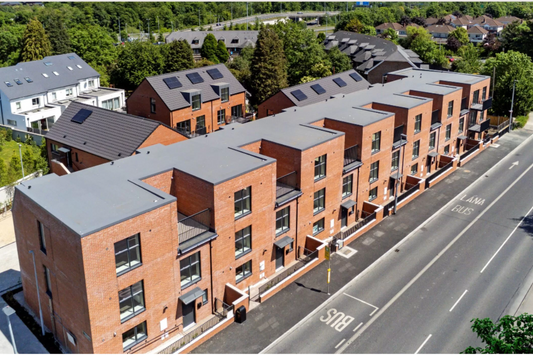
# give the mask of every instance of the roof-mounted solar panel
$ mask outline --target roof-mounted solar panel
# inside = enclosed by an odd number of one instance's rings
[[[354,72],[355,73],[351,73],[350,76],[351,77],[357,82],[361,81],[362,79],[362,78],[359,74]]]
[[[192,84],[195,84],[204,82],[203,78],[198,74],[200,73],[195,72],[194,73],[186,74],[187,78],[191,81]]]
[[[13,85],[8,81],[3,82],[5,83],[7,87],[13,87]]]
[[[22,85],[23,84],[21,80],[17,78],[15,78],[14,81],[17,85]]]
[[[87,109],[80,109],[73,117],[71,120],[73,122],[81,124],[92,114],[92,111]]]
[[[319,84],[313,84],[315,85],[311,85],[311,88],[319,95],[326,93],[326,90]]]
[[[291,92],[291,93],[298,101],[302,101],[307,99],[308,98],[302,91],[298,89]]]
[[[70,55],[69,54],[68,59],[73,60],[77,58],[72,55]]]
[[[44,65],[47,66],[51,66],[52,64],[52,62],[44,62]]]
[[[163,80],[168,87],[169,89],[173,89],[182,87],[182,85],[180,81],[179,81],[177,77],[169,77],[171,78],[167,78],[163,79]]]
[[[339,87],[343,87],[347,86],[346,82],[341,78],[340,77],[338,78],[333,79],[333,80]]]
[[[220,72],[218,68],[215,68],[207,70],[207,72],[213,80],[219,79],[223,78],[223,76],[221,72]]]
[[[29,83],[32,83],[33,81],[31,78],[27,77],[23,78]]]

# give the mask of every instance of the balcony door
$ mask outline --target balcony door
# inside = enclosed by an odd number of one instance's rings
[[[239,117],[243,117],[242,114],[242,105],[238,105],[231,107],[231,116],[239,118]]]

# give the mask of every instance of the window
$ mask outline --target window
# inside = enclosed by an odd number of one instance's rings
[[[219,125],[225,124],[225,109],[224,109],[217,111],[217,121]]]
[[[147,336],[146,325],[146,321],[142,323],[125,332],[122,336],[123,338],[123,349],[124,351],[132,347],[136,344],[144,340]]]
[[[203,292],[202,297],[202,304],[204,304],[204,305],[208,303],[208,291],[206,288]]]
[[[429,144],[429,149],[431,150],[435,148],[436,136],[436,132],[432,132],[430,135]]]
[[[418,115],[416,115],[415,120],[415,134],[421,131],[422,129],[422,114]]]
[[[252,274],[252,261],[250,260],[248,261],[242,265],[236,268],[236,281],[237,283],[243,280],[248,277]]]
[[[450,147],[448,144],[446,147],[445,145],[444,152],[445,154],[449,154]]]
[[[44,73],[42,73],[43,77],[48,78],[48,74]]]
[[[71,88],[67,89],[66,90],[66,96],[68,97],[73,95],[73,89]]]
[[[56,92],[52,92],[52,100],[55,101],[57,100],[57,96]]]
[[[200,251],[193,254],[180,260],[181,287],[182,289],[201,279],[200,255]]]
[[[46,292],[50,297],[52,296],[51,285],[51,280],[50,271],[47,267],[43,265],[44,269],[45,278]]]
[[[412,158],[413,160],[419,157],[419,154],[420,140],[417,141],[413,143],[413,147]]]
[[[473,102],[474,104],[479,103],[479,90],[476,90],[473,95]]]
[[[122,274],[127,271],[141,265],[141,254],[140,249],[139,234],[135,235],[120,241],[114,244],[116,265],[116,271],[118,275]]]
[[[121,322],[125,321],[144,311],[145,309],[144,297],[143,284],[143,280],[136,283],[118,292],[119,299],[120,315]]]
[[[156,113],[156,100],[153,98],[151,98],[150,101],[150,112],[152,113]]]
[[[14,120],[7,119],[9,120],[7,120],[8,124],[8,125],[15,126],[17,126],[17,122]]]
[[[327,155],[325,154],[315,159],[315,175],[314,180],[316,181],[326,176],[326,161]]]
[[[206,133],[205,127],[205,115],[203,115],[196,118],[196,131],[198,134],[202,134]]]
[[[322,189],[314,193],[314,206],[313,213],[316,214],[324,210],[325,208],[325,188]]]
[[[197,94],[193,95],[191,100],[192,110],[199,110],[201,107],[201,96],[200,94]]]
[[[71,71],[74,69],[70,66],[67,66],[67,68]]]
[[[21,102],[19,101],[20,102],[16,102],[16,109],[19,110],[21,109]]]
[[[375,187],[369,191],[369,202],[377,198],[377,195],[378,189],[379,188]]]
[[[351,195],[352,194],[353,186],[353,175],[350,175],[343,178],[342,193],[342,197],[344,198]]]
[[[411,166],[411,175],[413,175],[417,174],[418,170],[418,163]]]
[[[451,137],[451,127],[452,125],[450,124],[446,126],[445,139],[446,141],[450,139]]]
[[[381,132],[377,132],[372,134],[372,153],[374,153],[380,151],[380,142]]]
[[[372,163],[370,167],[370,171],[369,182],[372,183],[378,180],[379,172],[379,161]]]
[[[287,251],[292,252],[294,248],[294,242],[291,242],[289,246],[289,250]]]
[[[115,110],[120,108],[120,99],[118,98],[115,98],[103,101],[102,102],[102,108],[111,110]],[[154,111],[153,113],[155,113]]]
[[[464,122],[464,117],[460,119],[459,122],[458,133],[462,133],[463,132]]]
[[[485,100],[487,95],[487,87],[484,87],[482,91],[482,100]]]
[[[82,69],[82,66],[78,64],[76,66],[80,69]]]
[[[59,76],[59,73],[57,71],[53,71],[53,73],[54,75]]]
[[[235,233],[235,257],[236,259],[242,256],[251,251],[251,226],[249,226]]]
[[[278,235],[290,229],[290,206],[288,206],[283,209],[276,212],[276,235]]]
[[[400,150],[398,150],[392,153],[391,171],[393,171],[398,170],[399,166],[400,152]]]
[[[324,217],[313,224],[313,235],[317,235],[318,234],[324,230]]]
[[[40,104],[40,98],[33,98],[32,101],[32,105],[35,106],[39,106]]]
[[[454,101],[450,101],[448,104],[448,108],[447,117],[449,118],[453,116],[453,113]]]
[[[485,112],[483,111],[482,111],[480,113],[480,123],[483,122],[484,118],[484,116]]]
[[[199,40],[197,39],[193,39],[192,42],[192,44],[199,44]]]
[[[228,102],[229,100],[229,87],[226,87],[221,89],[221,102]]]
[[[46,254],[46,245],[45,234],[44,225],[39,221],[37,221],[38,225],[39,232],[40,248],[42,252]]]
[[[251,186],[250,186],[242,190],[235,192],[234,196],[235,214],[234,212],[235,218],[245,215],[251,212]]]
[[[178,122],[176,126],[176,129],[181,132],[186,132],[184,133],[190,134],[191,130],[190,124],[190,120],[185,120],[187,121]]]
[[[93,80],[89,80],[88,82],[88,86],[91,88],[95,86],[95,81]]]

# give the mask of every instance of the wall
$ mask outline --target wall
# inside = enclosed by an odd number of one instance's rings
[[[168,145],[187,140],[188,138],[173,130],[165,126],[161,125],[153,131],[150,135],[138,148],[139,149],[147,147],[153,145],[157,144]]]
[[[170,117],[170,111],[162,100],[147,80],[143,80],[137,88],[126,101],[127,113],[156,120],[171,126]],[[155,99],[156,107],[155,113],[151,113],[151,109],[150,100],[151,98]]]
[[[383,82],[383,76],[390,72],[406,68],[410,68],[412,66],[406,62],[398,62],[386,61],[381,64],[369,72],[366,76],[368,81],[372,84],[378,84]]]
[[[71,149],[72,163],[72,170],[77,171],[81,170],[102,164],[109,162],[110,160],[103,158],[73,147],[67,147]],[[49,164],[52,173],[55,173],[59,175],[63,175],[62,171],[57,169],[56,165],[51,163],[52,160],[57,160],[61,162],[67,167],[66,155],[62,153],[58,153],[52,152],[51,145],[54,144],[59,148],[65,146],[58,142],[51,140],[46,140]],[[77,159],[75,158],[77,153]]]
[[[282,112],[282,110],[286,108],[296,106],[283,92],[279,91],[279,92],[275,94],[262,103],[258,105],[257,117],[260,118],[266,117],[270,115],[275,114]]]

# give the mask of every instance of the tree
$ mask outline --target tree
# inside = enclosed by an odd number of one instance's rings
[[[229,58],[229,54],[224,42],[225,41],[219,40],[218,43],[217,48],[216,55],[220,63],[225,63],[227,62]]]
[[[9,184],[8,177],[8,170],[3,160],[1,158],[0,161],[0,187],[7,186],[5,185]]]
[[[162,46],[156,46],[148,42],[135,41],[133,42],[128,42],[123,46],[120,47],[120,51],[117,60],[117,64],[116,68],[113,72],[113,82],[117,83],[117,86],[130,90],[134,89],[147,77],[164,73],[165,65],[164,58],[160,48]]]
[[[201,59],[201,60],[194,63],[194,67],[197,68],[206,67],[204,66],[209,66],[217,64],[204,58]]]
[[[45,32],[41,23],[35,18],[28,23],[23,36],[23,44],[21,52],[21,59],[25,62],[29,61],[40,60],[47,56],[51,55],[51,44],[49,39]]]
[[[22,170],[20,160],[18,156],[19,155],[13,155],[10,161],[9,166],[7,173],[8,184],[12,183],[22,178]]]
[[[49,37],[51,43],[53,54],[61,54],[70,53],[71,51],[70,37],[67,31],[64,23],[60,15],[54,12],[52,15],[48,17],[46,24],[46,32]]]
[[[453,51],[453,52],[457,52],[462,45],[462,44],[457,38],[452,36],[448,36],[446,43],[446,48]]]
[[[365,25],[362,30],[361,33],[362,34],[370,35],[372,36],[376,36],[376,32],[375,27],[369,25]]]
[[[494,18],[498,18],[504,16],[505,16],[505,12],[499,3],[497,3],[493,2],[489,4],[486,9],[486,13]]]
[[[217,55],[217,47],[218,47],[216,39],[214,35],[210,33],[205,37],[205,38],[201,48],[200,51],[202,58],[204,58],[216,64],[220,62],[219,61]]]
[[[256,105],[262,102],[282,89],[288,86],[287,79],[286,60],[283,48],[283,44],[276,32],[272,27],[268,26],[259,31],[251,65],[252,87],[254,101],[253,104]]]
[[[459,27],[449,33],[448,38],[452,37],[458,40],[461,45],[465,45],[469,43],[469,39],[467,30],[462,27]]]
[[[354,18],[348,22],[344,28],[345,31],[360,33],[364,26],[358,18]]]
[[[526,354],[530,353],[533,346],[533,315],[525,313],[517,316],[506,315],[494,324],[490,318],[480,319],[476,318],[471,321],[473,323],[471,328],[477,335],[485,345],[485,347],[479,347],[475,348],[470,346],[462,353],[473,354],[479,353],[484,354]]]
[[[189,44],[186,40],[181,40],[177,41],[173,41],[165,46],[167,46],[166,58],[165,63],[165,73],[180,71],[193,68],[194,66],[193,52]]]
[[[403,26],[407,26],[411,24],[411,20],[409,16],[402,16],[399,22],[399,24]]]
[[[531,79],[533,76],[533,63],[528,55],[513,51],[503,53],[499,53],[494,57],[487,59],[481,71],[481,74],[492,76],[494,68],[496,68],[496,78],[494,86],[494,99],[492,109],[496,115],[507,115],[511,105],[511,101],[513,82],[517,79],[513,112],[513,116],[526,115],[533,109],[533,82]]]
[[[14,65],[19,62],[22,39],[23,33],[26,26],[18,25],[11,25],[9,26],[5,25],[0,28],[0,67],[9,66]]]
[[[317,36],[317,42],[321,44],[325,41],[326,37],[325,33],[324,32],[320,32]]]
[[[507,50],[511,50],[516,51],[527,54],[532,57],[533,53],[533,48],[531,45],[533,38],[533,21],[529,20],[521,24],[517,22],[514,22],[506,26],[502,32],[501,37],[501,43],[503,47]]]
[[[398,41],[399,37],[396,31],[392,28],[389,28],[382,33],[382,38],[386,39],[393,42],[394,43],[398,44]]]
[[[32,152],[32,148],[25,145],[25,147],[24,151],[22,155],[22,159],[24,168],[25,175],[28,175],[34,172],[35,172],[35,164]]]
[[[352,69],[352,65],[350,59],[346,54],[341,52],[338,47],[334,47],[329,50],[328,55],[329,60],[332,66],[332,70],[334,73],[338,73]]]
[[[430,64],[443,65],[447,63],[447,60],[442,51],[438,48],[436,43],[432,40],[432,36],[422,27],[416,28],[412,26],[408,26],[406,30],[407,36],[403,42],[403,45],[417,53],[423,61]]]
[[[254,48],[250,46],[245,46],[241,51],[240,55],[235,57],[231,62],[226,63],[226,65],[239,82],[246,88],[251,92],[251,70],[250,70],[252,58],[253,58]]]
[[[426,22],[425,18],[421,17],[415,17],[411,19],[411,22],[420,26],[426,26]]]

